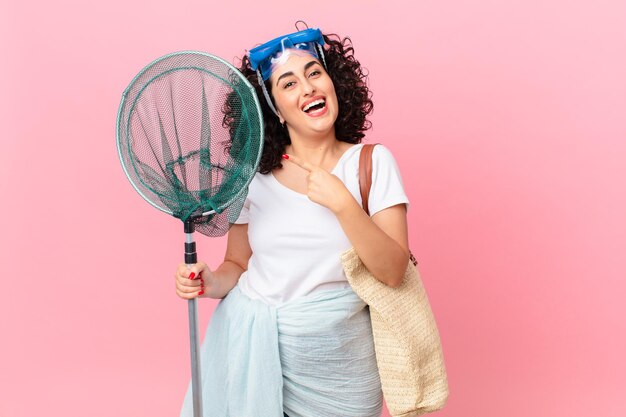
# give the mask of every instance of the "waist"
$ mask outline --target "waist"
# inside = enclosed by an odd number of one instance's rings
[[[310,298],[327,292],[347,290],[352,291],[350,285],[344,275],[333,280],[323,280],[307,279],[297,280],[297,284],[281,279],[272,279],[259,275],[251,276],[250,271],[246,271],[242,275],[237,284],[242,293],[248,297],[276,307],[304,299],[304,297]],[[293,280],[293,276],[288,278]]]

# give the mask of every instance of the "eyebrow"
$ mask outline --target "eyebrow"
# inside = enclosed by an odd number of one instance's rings
[[[295,74],[291,71],[285,73],[280,75],[276,81],[276,85],[278,85],[279,82],[282,78],[294,75]],[[309,62],[304,66],[304,71],[308,70],[310,67],[316,64],[319,64],[319,62],[315,60],[313,60]]]

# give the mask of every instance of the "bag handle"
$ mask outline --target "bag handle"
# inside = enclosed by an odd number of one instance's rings
[[[362,202],[362,206],[365,212],[369,215],[369,208],[368,206],[369,194],[372,182],[372,156],[374,148],[377,144],[364,144],[361,150],[359,161],[359,179],[360,191]]]
[[[373,170],[372,165],[372,156],[374,148],[377,144],[364,144],[361,150],[359,161],[359,184],[363,210],[369,215],[369,207],[368,205],[369,195],[372,183],[372,174]],[[409,258],[414,265],[419,264],[411,251]]]

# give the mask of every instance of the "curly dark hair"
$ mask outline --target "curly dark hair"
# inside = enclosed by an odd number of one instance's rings
[[[356,144],[360,142],[365,135],[364,131],[371,127],[371,123],[366,117],[374,110],[370,91],[367,85],[367,73],[354,56],[354,51],[351,39],[347,37],[342,39],[336,34],[324,34],[325,46],[324,50],[327,71],[334,85],[338,101],[339,110],[337,119],[335,123],[335,132],[337,139],[344,142]],[[259,172],[263,174],[267,174],[276,168],[282,167],[282,155],[287,147],[291,142],[287,129],[282,126],[279,120],[266,102],[255,71],[251,68],[248,57],[244,55],[239,69],[254,87],[262,107],[265,135],[263,152],[260,163]],[[271,91],[270,83],[266,82],[267,92]],[[228,118],[228,113],[225,118],[225,123]]]

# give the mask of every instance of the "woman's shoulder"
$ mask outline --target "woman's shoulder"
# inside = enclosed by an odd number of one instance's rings
[[[261,173],[262,172],[257,171],[249,184],[248,188],[250,193],[257,189],[265,187],[270,182],[272,173],[265,174]]]
[[[392,156],[392,153],[390,149],[382,143],[375,142],[377,143],[371,143],[371,145],[374,145],[374,155],[376,155],[379,157],[388,157]]]
[[[359,144],[350,145],[344,153],[341,159],[348,164],[356,164],[358,165],[363,147],[367,145],[375,145],[372,154],[372,161],[374,166],[391,164],[396,165],[395,159],[391,151],[385,145],[378,143],[371,143],[367,144],[361,143]]]
[[[361,144],[353,144],[345,143],[341,159],[347,159],[356,156],[357,158],[364,144],[360,143]]]
[[[372,160],[374,165],[381,164],[385,164],[389,163],[396,164],[395,159],[390,149],[383,144],[379,143],[370,143],[366,145],[373,145]],[[364,146],[367,144],[361,144]]]

